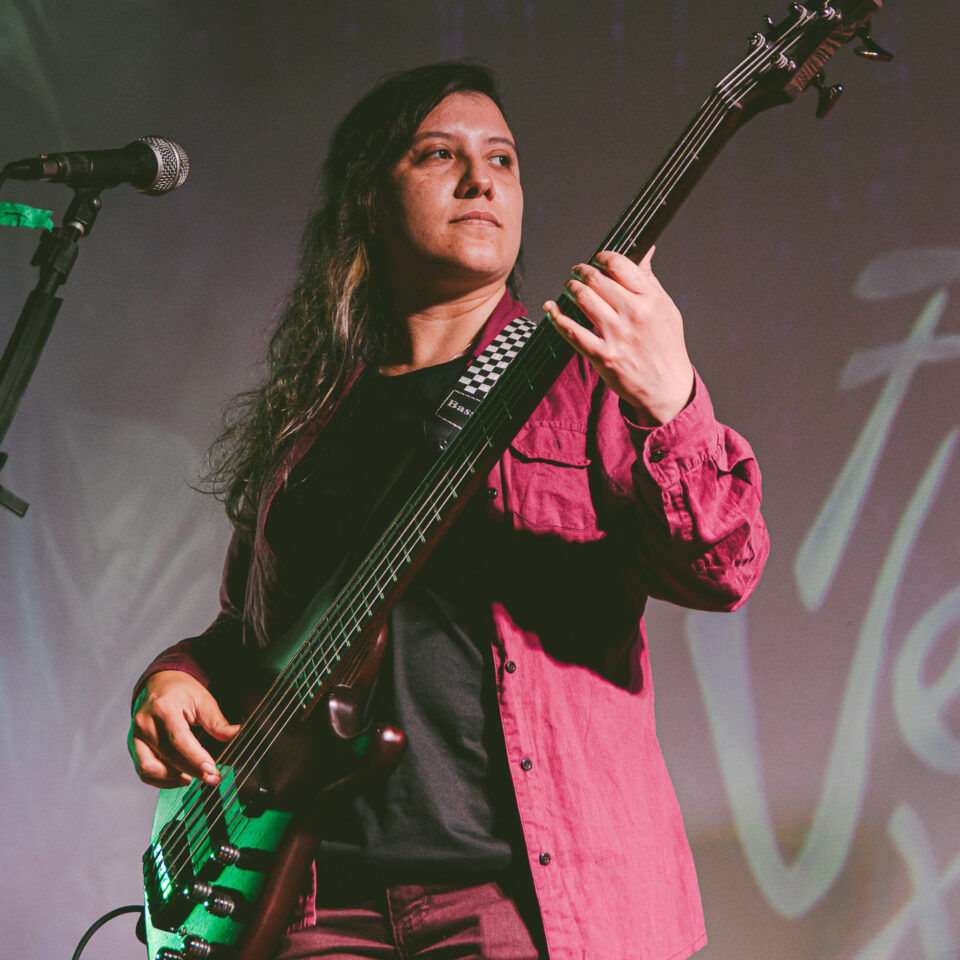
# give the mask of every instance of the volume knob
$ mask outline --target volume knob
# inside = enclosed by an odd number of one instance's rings
[[[229,917],[234,914],[237,908],[237,904],[234,898],[222,888],[214,888],[214,891],[205,904],[205,908],[211,915],[219,917]]]
[[[203,960],[212,956],[213,946],[210,942],[201,937],[192,934],[188,934],[184,936],[182,943],[182,949],[183,957],[189,960]]]
[[[214,886],[203,881],[195,881],[188,890],[188,897],[198,903],[202,903],[207,911],[211,915],[219,917],[229,917],[235,913],[238,905],[232,891],[222,886]]]
[[[221,844],[214,855],[214,859],[218,862],[227,865],[232,865],[237,864],[241,856],[241,852],[239,848],[232,844]]]

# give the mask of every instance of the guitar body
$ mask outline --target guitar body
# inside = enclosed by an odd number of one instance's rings
[[[356,646],[366,648],[362,670],[353,682],[333,684],[325,695],[316,698],[297,720],[275,733],[266,728],[273,741],[254,769],[245,771],[242,752],[235,763],[217,761],[222,780],[216,787],[196,782],[186,787],[160,791],[149,846],[143,858],[147,944],[150,960],[178,960],[185,957],[228,956],[233,960],[250,960],[266,957],[287,924],[288,915],[321,835],[325,817],[398,761],[404,749],[403,733],[395,728],[378,726],[367,716],[371,689],[387,646],[386,628],[372,629]],[[218,944],[217,953],[205,953],[205,944]],[[274,661],[283,659],[278,651],[272,651]],[[297,637],[296,625],[289,636]]]
[[[236,944],[242,929],[235,918],[214,916],[204,905],[165,889],[160,863],[150,864],[144,861],[145,886],[148,892],[145,903],[145,914],[148,952],[151,958],[179,957],[184,948],[189,948],[189,937],[199,937],[214,943]],[[267,877],[267,868],[292,818],[292,811],[265,809],[259,817],[249,817],[243,814],[229,833],[247,863],[258,859],[261,869],[252,869],[213,861],[195,871],[196,876],[229,891],[235,900],[244,904],[255,904],[261,896]],[[163,838],[169,835],[171,826],[177,823],[182,808],[188,803],[191,787],[162,791],[157,807],[151,837],[150,851],[157,853]],[[154,903],[159,905],[154,915]],[[155,892],[150,896],[151,885]]]

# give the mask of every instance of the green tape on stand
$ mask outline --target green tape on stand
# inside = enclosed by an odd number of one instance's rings
[[[53,230],[52,211],[34,208],[24,204],[0,202],[0,225]]]

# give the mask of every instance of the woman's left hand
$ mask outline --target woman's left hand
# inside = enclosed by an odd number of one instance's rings
[[[638,265],[618,252],[602,251],[588,264],[580,264],[574,268],[565,289],[594,327],[590,330],[563,314],[555,301],[544,303],[544,309],[565,339],[592,364],[606,384],[634,409],[641,425],[654,426],[667,422],[679,413],[691,399],[694,386],[694,373],[685,347],[681,314],[651,270],[652,248]]]

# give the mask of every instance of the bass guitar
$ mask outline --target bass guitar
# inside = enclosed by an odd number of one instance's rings
[[[387,642],[383,625],[388,612],[572,356],[572,349],[547,320],[536,326],[486,395],[437,432],[435,447],[417,467],[417,478],[358,564],[320,590],[285,638],[271,646],[262,669],[270,685],[248,713],[237,736],[224,747],[216,762],[223,780],[215,787],[200,782],[161,792],[150,843],[143,857],[146,941],[150,960],[201,958],[261,960],[271,955],[315,850],[324,814],[398,759],[403,748],[402,731],[368,724],[364,708]],[[875,59],[890,59],[869,37],[869,23],[882,0],[827,0],[814,8],[793,3],[787,17],[750,37],[747,54],[722,78],[597,248],[618,251],[639,262],[733,132],[762,110],[794,100],[809,85],[819,89],[818,114],[829,112],[843,88],[826,86],[822,67],[841,45],[860,37],[859,54]],[[566,295],[560,300],[562,311],[587,323]]]

